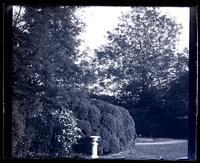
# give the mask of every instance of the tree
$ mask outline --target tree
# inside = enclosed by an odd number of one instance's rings
[[[112,33],[108,31],[108,39],[111,41],[106,45],[95,52],[98,58],[98,63],[105,66],[103,68],[99,68],[103,73],[105,78],[113,78],[113,81],[118,81],[119,87],[123,87],[129,85],[130,83],[137,84],[141,85],[136,87],[141,89],[137,91],[143,92],[155,86],[160,89],[161,88],[166,87],[173,75],[172,73],[174,56],[175,52],[175,47],[177,39],[177,35],[181,32],[180,31],[181,26],[175,22],[175,21],[160,13],[154,8],[146,8],[143,7],[139,8],[133,8],[128,14],[121,16],[121,21],[116,29]]]
[[[187,55],[184,53],[181,54],[179,54],[178,61],[176,64],[176,69],[177,75],[176,79],[171,82],[170,81],[170,86],[163,97],[163,116],[165,120],[166,118],[166,125],[171,126],[173,126],[172,127],[168,129],[168,132],[172,134],[170,135],[176,137],[187,138],[188,136],[188,126],[189,128],[188,122],[189,104],[188,106],[189,100],[189,77],[188,64],[188,60]],[[187,54],[187,50],[185,50],[186,53]]]
[[[13,157],[42,156],[66,156],[69,152],[71,144],[76,143],[78,136],[76,125],[76,120],[72,113],[70,113],[70,109],[66,102],[68,98],[67,94],[71,91],[79,88],[80,84],[85,81],[82,71],[75,63],[77,51],[76,47],[78,46],[79,41],[76,37],[82,29],[81,23],[75,18],[74,13],[76,8],[72,7],[23,7],[24,11],[24,14],[16,14],[19,16],[14,16],[13,25],[13,106]],[[18,126],[21,130],[17,130],[14,126]],[[19,12],[22,11],[22,7],[20,7]],[[16,117],[22,117],[19,119]]]
[[[76,35],[81,31],[81,27],[74,17],[73,13],[75,9],[71,7],[62,7],[36,8],[28,7],[25,11],[23,18],[25,23],[23,27],[22,32],[26,40],[23,39],[22,45],[18,44],[17,50],[23,50],[23,55],[19,54],[20,56],[16,54],[14,57],[19,60],[22,56],[24,57],[20,62],[26,71],[22,79],[26,77],[30,84],[37,86],[40,90],[54,86],[57,86],[66,89],[70,87],[78,85],[82,76],[81,71],[78,67],[74,62],[76,58],[77,49],[75,48],[79,45],[79,41],[76,39]],[[14,32],[14,40],[18,39],[16,34]],[[19,72],[13,73],[19,76]]]
[[[176,23],[176,21],[159,12],[159,10],[155,8],[143,7],[134,8],[134,6],[129,13],[123,14],[120,19],[121,21],[116,28],[112,32],[108,32],[109,43],[96,50],[96,58],[93,62],[97,64],[96,69],[98,72],[99,80],[98,82],[105,88],[111,87],[111,91],[116,93],[117,98],[121,101],[121,105],[128,109],[133,117],[134,117],[139,129],[143,127],[149,133],[151,127],[152,121],[156,120],[155,124],[161,121],[162,117],[161,116],[163,104],[163,97],[169,88],[172,81],[176,79],[178,65],[176,64],[180,54],[176,55],[176,43],[181,29],[181,25]],[[146,128],[142,123],[146,122]],[[149,121],[147,117],[150,117]]]

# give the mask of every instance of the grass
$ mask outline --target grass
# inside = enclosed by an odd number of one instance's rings
[[[171,140],[175,140],[171,138],[137,138],[135,142],[138,143],[139,141],[139,143],[143,142],[141,143],[146,142],[144,143],[149,142],[163,142]]]
[[[182,143],[173,144],[157,145],[141,145],[143,146],[138,145],[131,147],[125,151],[116,154],[112,154],[104,156],[100,156],[100,159],[116,159],[135,160],[149,160],[153,159],[176,160],[182,157],[187,157],[188,149],[188,143],[186,142]],[[148,142],[152,141],[153,142],[173,140],[174,139],[164,139],[160,138],[156,139],[143,139],[145,138],[136,140],[136,142]]]

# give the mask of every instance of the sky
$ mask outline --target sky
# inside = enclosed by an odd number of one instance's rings
[[[81,20],[85,22],[86,24],[85,32],[81,34],[80,38],[81,37],[84,41],[81,45],[80,49],[83,50],[87,47],[91,49],[99,48],[98,47],[102,44],[106,42],[106,33],[108,30],[112,30],[117,25],[118,21],[118,16],[120,16],[121,11],[127,12],[131,8],[129,7],[98,7],[92,6],[94,7],[85,7],[76,13],[80,16]],[[182,24],[183,27],[181,36],[180,37],[180,41],[177,45],[177,46],[180,52],[185,47],[189,47],[189,8],[185,7],[162,7],[161,6],[160,11],[171,17],[176,19],[178,23]]]
[[[130,7],[108,7],[110,6],[102,7],[104,6],[100,7],[90,6],[92,7],[84,7],[80,10],[77,13],[81,20],[86,23],[85,33],[84,31],[79,37],[85,41],[81,44],[80,49],[82,51],[86,49],[87,46],[91,49],[95,49],[97,48],[106,42],[106,32],[113,29],[113,28],[117,26],[118,22],[118,17],[120,16],[121,12],[128,12],[129,9],[130,11]],[[189,8],[187,7],[161,7],[160,10],[161,11],[165,14],[171,17],[176,19],[178,23],[182,24],[183,28],[182,30],[182,34],[180,36],[180,40],[177,46],[180,52],[185,47],[189,47]],[[17,9],[17,7],[14,7],[14,13]]]

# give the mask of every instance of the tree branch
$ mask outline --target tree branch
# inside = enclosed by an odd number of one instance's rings
[[[19,23],[18,20],[21,12],[22,6],[20,6],[19,9],[17,16],[13,24],[13,27],[17,27],[15,26]]]

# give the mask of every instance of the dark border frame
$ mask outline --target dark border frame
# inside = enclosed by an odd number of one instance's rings
[[[60,0],[53,3],[53,2],[48,3],[44,1],[35,0],[31,2],[27,1],[19,0],[8,0],[3,3],[3,36],[3,45],[2,65],[3,69],[2,74],[2,94],[1,92],[2,100],[2,105],[3,109],[2,116],[2,131],[3,135],[2,140],[2,158],[7,159],[11,159],[12,145],[11,147],[12,141],[11,129],[12,123],[12,67],[12,5],[30,5],[35,6],[40,5],[63,5],[86,6],[141,6],[174,7],[190,7],[190,21],[189,56],[189,93],[189,135],[188,154],[189,160],[195,160],[199,159],[197,155],[197,141],[199,126],[197,126],[197,122],[199,117],[197,117],[197,105],[198,101],[197,92],[198,87],[197,82],[198,75],[197,74],[197,65],[198,61],[197,54],[197,9],[197,0],[187,0],[183,1],[179,0],[169,0],[165,1],[159,0],[118,0],[114,1],[110,0],[97,2],[90,0]]]
[[[190,10],[190,27],[189,46],[189,111],[188,115],[189,119],[189,137],[188,150],[189,148],[188,155],[189,159],[197,159],[195,153],[197,151],[197,147],[196,140],[198,135],[197,134],[197,90],[197,46],[197,8],[193,7],[191,7]]]
[[[23,0],[5,0],[7,4],[14,5],[20,4],[21,5],[25,5],[29,4],[34,5],[72,5],[77,6],[75,5],[84,6],[125,6],[172,6],[187,7],[191,7],[196,5],[197,4],[197,0],[169,0],[165,1],[161,0],[104,0],[106,1],[100,0],[102,1],[94,0],[67,0],[47,1],[35,0],[31,1]]]

